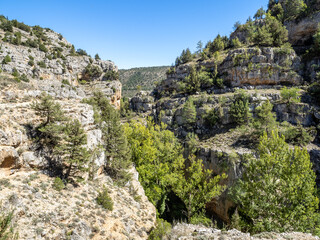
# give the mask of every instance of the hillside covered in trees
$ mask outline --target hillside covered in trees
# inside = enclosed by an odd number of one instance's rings
[[[120,69],[119,72],[119,79],[123,86],[122,88],[123,90],[123,95],[127,97],[131,97],[141,90],[148,91],[152,91],[158,83],[165,79],[166,75],[166,72],[169,67],[168,66],[165,66],[161,67],[146,67],[140,68],[124,69]]]

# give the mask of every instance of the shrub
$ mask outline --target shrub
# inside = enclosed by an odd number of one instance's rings
[[[211,127],[215,126],[219,121],[220,119],[220,115],[217,109],[213,108],[209,110],[204,117],[206,124]]]
[[[290,88],[285,87],[281,89],[280,94],[282,101],[283,101],[289,104],[292,103],[296,103],[300,102],[300,96],[301,94],[299,93],[300,89],[293,87],[294,88]]]
[[[96,78],[101,76],[102,72],[100,68],[98,66],[94,65],[88,64],[85,69],[84,68],[83,74],[85,77],[86,78]]]
[[[104,75],[102,80],[104,81],[108,81],[117,80],[119,79],[119,72],[112,70],[108,70]]]
[[[85,50],[81,49],[77,49],[76,53],[77,51],[77,55],[78,54],[82,56],[88,56],[87,52]]]
[[[195,124],[197,115],[196,111],[196,108],[193,102],[193,99],[191,98],[189,98],[184,105],[183,109],[182,116],[185,122],[189,125]]]
[[[8,55],[6,55],[2,62],[2,64],[6,64],[12,61],[10,56]]]
[[[213,223],[212,225],[212,220],[206,217],[205,213],[204,212],[204,211],[197,213],[193,216],[191,217],[190,224],[198,225],[202,225],[206,227],[212,227]]]
[[[113,210],[113,203],[112,199],[109,195],[108,190],[104,187],[102,191],[98,193],[97,199],[96,199],[98,204],[102,206],[104,208],[111,211]]]
[[[0,239],[3,240],[7,240],[18,239],[17,233],[16,235],[14,232],[14,230],[12,226],[11,225],[13,216],[13,212],[11,212],[8,214],[4,214],[3,211],[2,212],[0,215]]]
[[[49,51],[48,50],[45,46],[45,45],[40,43],[39,46],[39,50],[45,52],[45,53]]]
[[[29,60],[28,63],[29,66],[34,66],[34,61],[33,60]]]
[[[281,132],[281,134],[285,136],[286,143],[290,143],[294,145],[304,146],[308,144],[314,140],[316,134],[316,130],[314,127],[309,129],[304,127],[300,124],[297,125],[299,126],[294,126],[290,124],[288,122],[284,122],[281,124],[283,128]]]
[[[46,68],[46,65],[44,61],[40,61],[39,63],[38,61],[38,66],[42,68]]]
[[[27,76],[26,74],[22,74],[19,78],[21,81],[25,82],[29,82],[30,81]]]
[[[248,123],[251,117],[251,114],[249,110],[249,97],[246,92],[243,91],[239,91],[234,97],[233,103],[231,104],[230,109],[230,115],[233,120],[236,124],[241,125],[245,123]]]
[[[69,85],[70,87],[70,82],[68,80],[64,79],[62,80],[62,84]]]
[[[52,186],[55,190],[60,191],[65,188],[65,185],[63,181],[58,177],[57,176],[54,180],[54,181]]]
[[[156,224],[156,228],[153,229],[150,234],[148,239],[151,240],[161,240],[171,232],[171,224],[166,221],[162,219],[158,218]]]

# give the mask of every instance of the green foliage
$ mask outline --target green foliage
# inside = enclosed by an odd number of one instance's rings
[[[210,127],[214,127],[220,120],[220,114],[219,110],[221,109],[211,108],[213,109],[208,110],[205,115],[204,117],[206,124]]]
[[[101,59],[98,53],[95,55],[95,60],[101,60]]]
[[[66,79],[63,79],[62,81],[62,85],[63,84],[70,86],[70,82]]]
[[[187,125],[191,126],[192,125],[196,122],[197,116],[196,108],[195,106],[192,98],[188,98],[188,99],[185,103],[183,107],[182,114],[182,116]]]
[[[197,225],[202,225],[206,227],[212,227],[213,223],[212,225],[212,220],[206,217],[205,212],[203,211],[199,211],[201,212],[196,213],[192,216],[190,220],[190,224]]]
[[[103,147],[105,152],[106,162],[106,168],[109,173],[113,177],[118,180],[123,178],[127,178],[127,176],[123,170],[127,169],[130,165],[130,151],[127,140],[123,127],[120,122],[120,114],[110,103],[108,99],[104,96],[102,92],[95,92],[93,97],[89,100],[89,104],[93,105],[95,112],[95,121],[100,127],[102,131]]]
[[[112,70],[108,70],[104,75],[102,80],[105,81],[109,81],[118,80],[119,78],[119,72],[117,71]]]
[[[54,181],[52,186],[55,190],[60,191],[65,188],[65,185],[63,181],[58,177],[57,176],[54,180]]]
[[[8,214],[5,214],[3,211],[0,215],[0,239],[3,240],[9,240],[18,239],[18,236],[15,232],[14,234],[14,229],[12,225],[13,213],[13,211]]]
[[[39,46],[39,50],[44,52],[47,53],[48,51],[48,50],[44,44],[40,43]]]
[[[84,70],[83,73],[83,78],[86,79],[93,78],[97,78],[101,76],[102,72],[101,68],[96,65],[88,64]]]
[[[44,61],[41,61],[37,63],[39,67],[44,68],[46,68],[46,65]]]
[[[197,161],[193,155],[189,160],[190,162],[189,167],[186,168],[183,174],[178,175],[178,180],[174,186],[174,190],[177,195],[184,203],[186,205],[187,211],[188,222],[190,222],[193,216],[204,208],[206,203],[221,194],[222,191],[224,191],[225,187],[219,184],[220,180],[224,179],[227,177],[225,174],[214,176],[212,170],[204,169],[204,167],[201,159],[198,160]]]
[[[81,49],[77,49],[76,53],[80,55],[81,56],[88,56],[87,52],[85,50]],[[74,47],[73,48],[74,50]]]
[[[258,9],[253,18],[256,20],[260,19],[264,19],[262,18],[264,17],[266,13],[264,9],[261,7],[262,8]]]
[[[237,37],[231,40],[231,47],[234,48],[240,48],[242,45],[239,39]]]
[[[230,107],[230,115],[233,120],[236,124],[241,125],[249,122],[251,118],[251,114],[249,108],[249,95],[244,91],[239,91],[239,92],[235,94],[234,99]]]
[[[45,119],[37,128],[39,132],[39,144],[47,147],[52,150],[57,146],[61,138],[62,126],[56,123],[62,121],[66,119],[62,110],[60,104],[54,102],[53,98],[49,95],[43,93],[40,98],[40,102],[35,101],[31,104],[31,108],[35,111],[35,114]]]
[[[276,118],[275,113],[272,112],[273,106],[268,100],[264,102],[255,109],[256,116],[254,120],[253,124],[256,130],[256,132],[258,136],[262,135],[263,132],[271,133],[272,130],[274,130],[277,124],[276,122]]]
[[[160,218],[157,218],[156,227],[157,228],[152,229],[152,230],[148,238],[148,240],[161,240],[165,237],[170,234],[171,230],[171,224],[164,220]]]
[[[90,156],[89,152],[85,146],[83,145],[87,144],[87,136],[84,131],[85,130],[81,127],[81,123],[77,119],[69,122],[63,127],[63,131],[62,140],[56,148],[55,153],[60,156],[64,164],[64,165],[68,165],[67,170],[64,176],[65,179],[68,179],[71,174],[76,174],[71,171],[85,171],[87,170],[86,165],[89,160]]]
[[[7,64],[7,63],[11,62],[11,57],[8,55],[6,55],[2,61],[2,64]]]
[[[318,208],[319,201],[316,195],[315,174],[312,169],[312,164],[307,150],[298,148],[291,149],[285,141],[284,137],[280,137],[277,132],[273,132],[269,138],[266,133],[261,138],[258,150],[259,159],[252,158],[248,159],[243,177],[231,191],[235,202],[239,205],[239,210],[240,216],[244,216],[243,220],[247,220],[246,229],[251,232],[274,231],[300,231],[304,232],[313,230],[316,224],[315,213]]]
[[[11,22],[7,20],[3,22],[2,23],[0,26],[5,32],[13,32],[13,26]]]
[[[315,128],[308,128],[304,127],[300,124],[299,123],[296,127],[286,122],[284,122],[280,125],[282,126],[281,134],[285,136],[286,142],[293,144],[293,145],[304,146],[308,144],[314,140],[316,133],[316,132]]]
[[[125,132],[128,139],[132,154],[132,160],[134,163],[139,174],[139,178],[142,185],[149,200],[157,207],[159,214],[163,214],[166,209],[165,201],[166,201],[174,183],[183,166],[184,160],[182,154],[182,147],[178,140],[171,131],[167,130],[165,124],[155,125],[149,118],[148,126],[138,122],[125,123]]]
[[[180,56],[181,57],[177,57],[176,61],[175,65],[176,63],[176,67],[177,66],[181,64],[184,64],[188,62],[192,61],[193,57],[191,52],[189,48],[185,49],[187,50],[183,50]]]
[[[282,101],[288,103],[288,104],[293,103],[299,103],[300,101],[300,95],[301,97],[300,89],[294,87],[290,88],[285,87],[281,89],[280,94]]]
[[[102,191],[98,193],[97,199],[96,199],[98,204],[100,205],[107,210],[112,211],[113,209],[113,201],[111,197],[109,195],[108,191],[105,186]]]
[[[282,6],[284,10],[284,21],[292,20],[295,19],[301,15],[301,14],[307,10],[307,6],[304,1],[305,0],[285,0],[282,4]]]
[[[315,82],[317,83],[313,83],[308,89],[309,94],[316,100],[317,104],[320,104],[320,82]]]
[[[201,84],[200,80],[199,75],[194,66],[193,65],[190,69],[189,75],[184,79],[184,89],[180,89],[184,92],[186,92],[190,94],[195,92],[200,91]]]

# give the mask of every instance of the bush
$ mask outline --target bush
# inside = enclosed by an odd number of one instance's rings
[[[212,225],[212,220],[206,217],[204,212],[203,211],[198,213],[197,213],[193,216],[191,217],[190,224],[198,225],[202,225],[206,227],[212,227],[213,223]]]
[[[65,185],[63,181],[58,177],[57,176],[54,180],[54,181],[52,186],[55,190],[60,191],[65,188]]]
[[[204,117],[205,121],[208,126],[213,127],[218,123],[220,119],[220,115],[217,109],[213,108],[209,110]]]
[[[233,103],[231,104],[230,109],[230,115],[233,120],[236,124],[241,125],[245,123],[248,123],[251,117],[251,114],[249,110],[249,98],[248,94],[244,91],[239,91],[234,97]]]
[[[153,229],[150,234],[148,240],[161,240],[171,232],[171,224],[166,221],[162,219],[157,219],[156,226],[157,227]]]
[[[62,84],[69,85],[70,87],[70,82],[68,80],[64,79],[62,80]]]
[[[26,74],[22,74],[19,78],[19,80],[25,82],[29,82],[30,81],[27,76]]]
[[[98,66],[94,65],[88,64],[85,69],[84,68],[83,74],[85,77],[86,78],[97,78],[101,76],[102,72],[100,68]]]
[[[10,56],[8,55],[6,55],[2,62],[2,64],[6,64],[12,61]]]
[[[39,63],[38,61],[38,66],[42,68],[46,68],[46,65],[44,61],[40,61]]]
[[[13,216],[13,212],[11,212],[8,214],[3,214],[3,211],[0,215],[0,239],[3,240],[7,240],[18,239],[17,233],[16,235],[14,232],[14,230],[12,226],[11,225],[12,220]]]
[[[39,46],[39,50],[45,52],[45,53],[49,51],[48,50],[45,46],[45,45],[40,43]]]
[[[113,210],[113,201],[111,197],[109,195],[108,190],[104,187],[102,191],[98,193],[98,195],[97,200],[96,198],[98,204],[102,206],[104,208],[111,211]]]
[[[112,70],[108,70],[104,75],[102,80],[104,81],[108,81],[117,80],[119,79],[119,72]]]
[[[82,49],[77,49],[77,51],[76,51],[79,55],[84,56],[88,56],[88,55],[86,51]]]
[[[304,128],[300,123],[298,126],[294,126],[288,123],[288,122],[284,122],[281,124],[283,128],[281,132],[281,134],[285,136],[286,143],[290,143],[294,145],[304,146],[308,144],[314,140],[316,134],[316,130],[313,126],[313,128]]]
[[[280,94],[282,101],[283,101],[289,104],[292,103],[296,103],[300,102],[300,96],[301,94],[299,93],[300,89],[294,87],[292,88],[283,87],[285,88],[282,88]]]

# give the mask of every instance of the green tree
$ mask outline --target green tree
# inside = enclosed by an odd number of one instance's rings
[[[206,169],[205,170],[201,159],[198,160],[197,161],[193,155],[190,159],[190,166],[186,168],[184,174],[180,174],[178,180],[174,186],[174,190],[176,193],[182,200],[185,204],[187,209],[187,213],[188,221],[189,222],[194,214],[202,210],[209,201],[221,194],[222,191],[224,191],[225,187],[219,184],[220,180],[226,178],[226,174],[219,175],[214,177],[212,171],[213,170]]]
[[[270,102],[269,100],[262,103],[262,104],[255,109],[256,116],[254,122],[254,126],[257,130],[257,132],[259,136],[264,132],[271,133],[271,131],[275,129],[276,125],[276,118],[275,113],[272,112],[273,106]]]
[[[296,18],[307,9],[307,5],[305,4],[304,0],[285,0],[282,4],[284,11],[284,20],[292,20]]]
[[[316,219],[315,213],[318,208],[319,201],[316,195],[316,191],[315,174],[312,169],[312,164],[307,150],[298,148],[291,149],[285,141],[284,137],[280,137],[277,132],[272,132],[270,137],[265,133],[261,138],[258,150],[259,159],[250,158],[246,165],[246,169],[242,177],[232,191],[233,198],[239,206],[239,212],[247,221],[247,229],[251,232],[274,231],[311,231],[315,229]]]
[[[166,202],[174,184],[183,167],[184,161],[182,154],[182,147],[179,141],[174,135],[174,133],[166,129],[166,125],[162,123],[161,125],[156,125],[149,119],[146,127],[145,124],[136,121],[125,124],[125,131],[128,139],[132,154],[132,159],[139,173],[139,178],[142,185],[148,198],[157,208],[160,215],[164,213],[167,207]]]
[[[217,36],[211,44],[209,44],[209,51],[212,53],[219,51],[220,51],[224,50],[225,46],[225,43],[223,39],[219,33]]]
[[[31,104],[31,108],[35,111],[36,115],[37,115],[45,119],[37,128],[39,135],[39,143],[44,146],[49,147],[50,150],[53,150],[58,144],[61,138],[61,133],[63,128],[61,124],[56,124],[58,122],[67,120],[66,119],[59,103],[55,103],[51,96],[43,93],[40,98],[40,102],[35,101]]]
[[[201,53],[203,48],[203,44],[202,41],[199,41],[197,44],[197,53],[200,54]]]
[[[185,103],[183,107],[182,114],[182,116],[185,122],[189,125],[193,125],[196,121],[197,114],[195,105],[192,98],[188,98],[188,99]]]
[[[260,19],[264,19],[262,18],[264,17],[266,13],[264,9],[261,7],[262,8],[258,9],[253,18],[256,20]]]
[[[233,103],[231,104],[230,109],[230,115],[234,122],[240,125],[244,124],[249,122],[251,118],[251,114],[249,108],[249,96],[243,91],[239,91],[234,97]]]
[[[191,66],[189,74],[184,80],[185,85],[185,89],[183,89],[185,92],[190,93],[194,93],[200,90],[201,85],[201,81],[199,77],[199,75],[194,66]]]
[[[231,40],[231,45],[233,48],[237,48],[241,47],[242,44],[241,43],[237,37]]]
[[[128,168],[130,164],[130,151],[127,140],[123,127],[120,121],[120,115],[119,111],[114,108],[110,103],[108,99],[104,96],[102,92],[95,92],[93,97],[88,102],[95,107],[95,121],[100,127],[102,131],[102,135],[103,143],[102,145],[105,152],[106,162],[106,168],[113,177],[121,181],[121,178],[125,178],[125,174],[124,170]]]
[[[95,55],[95,60],[101,60],[101,59],[98,53],[96,54]]]
[[[87,136],[84,131],[79,120],[75,120],[67,123],[63,129],[63,135],[62,140],[57,148],[55,153],[59,155],[64,163],[68,166],[64,176],[67,180],[71,174],[75,174],[77,170],[78,171],[87,171],[86,165],[89,160],[90,155],[87,149],[84,145],[87,144]]]

